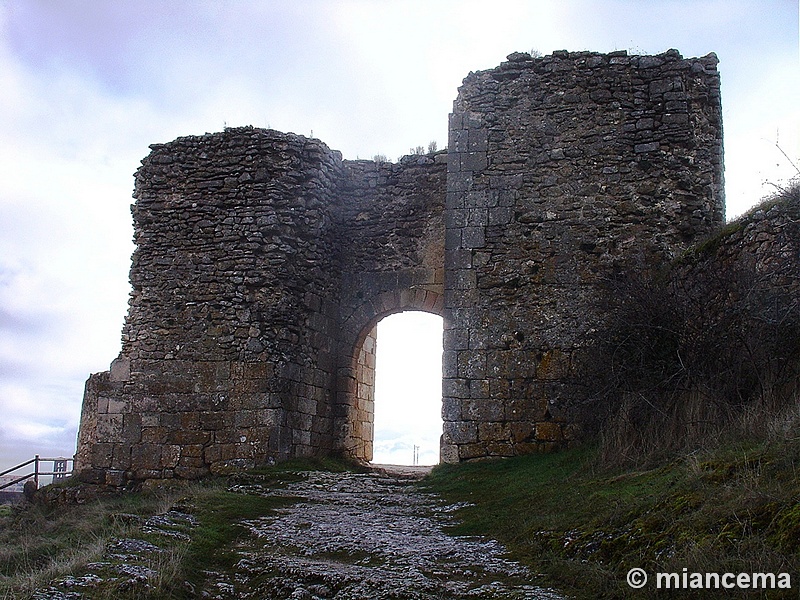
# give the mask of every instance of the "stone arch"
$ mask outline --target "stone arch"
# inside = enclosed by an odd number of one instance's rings
[[[347,458],[363,461],[371,461],[374,430],[375,354],[376,347],[377,325],[383,317],[409,310],[417,310],[443,316],[444,298],[442,293],[421,287],[414,287],[406,289],[381,293],[377,297],[362,304],[345,320],[342,331],[340,361],[336,399],[337,411],[337,438],[335,443],[339,452]]]

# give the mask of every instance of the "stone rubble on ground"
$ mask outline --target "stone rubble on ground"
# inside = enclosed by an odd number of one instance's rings
[[[454,523],[451,509],[434,496],[422,492],[406,478],[377,473],[368,474],[309,472],[303,480],[278,489],[249,485],[231,488],[246,493],[302,498],[300,502],[278,510],[277,514],[243,522],[252,534],[242,541],[237,550],[240,557],[234,574],[210,573],[202,597],[218,600],[237,598],[283,598],[317,600],[405,598],[424,599],[509,598],[552,600],[560,598],[557,594],[534,585],[531,573],[523,566],[505,557],[505,549],[494,540],[448,535],[443,528]]]
[[[301,472],[298,480],[279,488],[242,475],[229,490],[238,493],[291,498],[299,501],[263,517],[240,522],[247,532],[231,549],[238,556],[232,571],[205,571],[201,585],[185,584],[191,596],[211,600],[276,598],[294,600],[378,600],[399,598],[424,600],[509,599],[532,600],[560,600],[563,596],[535,585],[531,571],[507,557],[504,547],[492,539],[448,535],[445,528],[456,523],[453,514],[458,506],[444,504],[437,496],[423,492],[413,481],[425,474],[421,470],[384,467],[370,473]],[[118,597],[152,597],[159,574],[158,569],[167,550],[132,533],[131,537],[115,539],[107,545],[102,561],[89,564],[82,573],[64,576],[34,594],[32,600],[78,600],[107,597],[110,589],[118,590]],[[199,521],[180,507],[146,519],[132,515],[113,515],[117,518],[138,523],[142,537],[164,536],[165,546],[190,536]]]
[[[116,538],[107,544],[101,561],[91,563],[86,566],[86,572],[80,575],[67,575],[55,581],[46,588],[35,592],[32,596],[33,600],[76,600],[97,597],[107,597],[107,588],[113,588],[125,592],[129,591],[138,597],[146,595],[153,587],[153,582],[158,579],[159,573],[157,569],[158,557],[166,552],[163,548],[144,539],[132,538]],[[189,531],[197,525],[196,517],[170,508],[166,513],[145,519],[133,514],[115,514],[110,517],[117,521],[140,524],[141,534],[162,536],[184,542],[190,541]]]

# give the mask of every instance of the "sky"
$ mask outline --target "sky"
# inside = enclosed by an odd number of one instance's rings
[[[120,351],[120,334],[127,306],[132,231],[130,213],[133,174],[151,144],[239,125],[266,127],[317,137],[352,160],[382,154],[394,159],[434,140],[441,149],[447,145],[447,117],[462,79],[471,71],[493,68],[514,51],[591,50],[654,54],[676,47],[685,57],[718,53],[722,85],[728,215],[734,218],[797,172],[777,146],[798,164],[798,94],[799,87],[797,0],[412,0],[169,0],[0,0],[0,470],[38,454],[73,455],[85,378],[106,369]],[[405,417],[440,407],[440,346],[425,361],[432,371],[399,378],[408,381],[434,381],[431,391],[399,391],[399,383],[387,384],[405,402],[392,423],[422,421]],[[389,427],[376,432],[376,448],[409,463],[413,446],[438,435],[437,422],[423,430],[401,432]],[[397,360],[381,357],[381,349],[399,343],[399,355],[417,352],[396,341],[388,325],[379,331],[378,364],[393,365]],[[418,348],[420,331],[441,331],[441,323],[414,324],[399,329],[417,333],[410,343]],[[379,388],[375,410],[390,409]]]
[[[410,464],[431,465],[439,463],[439,441],[442,433],[441,400],[443,319],[437,315],[416,311],[390,315],[378,323],[376,364],[373,462],[380,464]]]

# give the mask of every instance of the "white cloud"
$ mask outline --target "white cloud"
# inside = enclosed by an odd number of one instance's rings
[[[10,456],[10,448],[65,443],[64,454],[72,451],[84,380],[89,372],[105,369],[119,351],[119,337],[127,304],[129,256],[132,250],[130,212],[133,173],[151,144],[247,123],[316,136],[349,158],[386,154],[392,159],[432,140],[445,147],[447,119],[460,84],[469,71],[495,67],[509,52],[536,50],[546,54],[556,49],[607,51],[620,48],[658,53],[673,46],[687,56],[718,52],[723,85],[729,214],[740,214],[763,194],[762,179],[782,180],[794,173],[774,150],[775,133],[792,158],[800,157],[798,137],[797,3],[727,0],[641,2],[630,0],[587,1],[465,0],[372,2],[365,0],[199,2],[142,0],[131,4],[93,0],[0,2],[0,386],[10,395],[0,398],[0,411],[16,420],[0,425],[0,457]],[[394,411],[394,422],[429,409],[439,418],[439,380],[432,395],[413,389],[402,397],[407,406],[415,398],[430,397],[412,411]],[[440,429],[423,434],[437,453]],[[422,432],[400,442],[421,445]]]
[[[409,152],[410,148],[436,141],[441,149],[447,146],[447,115],[451,112],[458,88],[469,72],[494,67],[513,51],[529,51],[539,43],[550,50],[569,27],[563,22],[555,29],[551,22],[563,12],[562,3],[545,1],[497,0],[490,4],[475,0],[454,0],[431,2],[420,0],[384,3],[353,0],[337,3],[333,23],[346,47],[348,64],[369,86],[359,85],[360,91],[353,96],[353,120],[349,124],[368,145],[355,139],[346,140],[345,155],[352,157],[351,147],[363,157],[383,153],[393,159]]]
[[[0,164],[4,165],[0,185],[0,411],[3,415],[0,439],[0,454],[5,462],[18,462],[38,453],[73,454],[84,381],[90,372],[104,369],[119,350],[119,337],[128,291],[126,275],[132,246],[129,208],[132,172],[143,150],[126,144],[125,134],[136,128],[137,117],[73,72],[63,71],[57,76],[25,68],[6,45],[0,44]]]
[[[771,184],[779,184],[798,175],[797,170],[781,152],[785,152],[796,165],[800,166],[800,110],[797,103],[800,98],[800,72],[797,68],[798,57],[784,56],[766,62],[760,61],[745,72],[734,75],[737,85],[731,87],[728,94],[723,93],[723,120],[725,133],[726,195],[728,217],[734,217],[743,213],[759,199],[775,191]],[[721,64],[723,80],[726,72]]]

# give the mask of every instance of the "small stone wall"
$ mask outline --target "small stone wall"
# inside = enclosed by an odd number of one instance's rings
[[[727,225],[682,256],[673,269],[673,279],[682,281],[682,288],[702,284],[725,274],[744,271],[768,278],[776,277],[769,284],[775,288],[791,288],[800,285],[800,274],[797,261],[800,257],[800,186],[795,185],[758,205],[750,211]],[[722,297],[708,299],[710,303],[724,305]]]
[[[758,364],[763,377],[777,381],[789,379],[789,373],[799,368],[786,362],[798,359],[786,350],[790,346],[800,353],[800,339],[763,339],[763,336],[789,338],[797,335],[800,320],[800,186],[795,186],[763,202],[746,214],[726,226],[675,261],[669,275],[670,290],[684,302],[686,318],[699,321],[691,324],[695,330],[708,331],[708,337],[723,345],[719,338],[727,334],[733,337],[726,345],[738,349],[747,362],[765,361],[774,365]],[[717,351],[720,355],[728,349],[720,346]],[[763,381],[768,387],[774,381]]]

